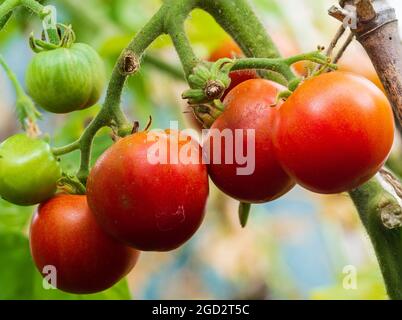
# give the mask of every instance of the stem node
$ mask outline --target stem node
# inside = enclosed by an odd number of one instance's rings
[[[121,60],[120,61],[120,71],[121,75],[126,76],[127,76],[131,75],[135,73],[139,70],[140,64],[138,57],[134,54],[134,52],[130,50],[126,50],[123,54],[123,56]]]

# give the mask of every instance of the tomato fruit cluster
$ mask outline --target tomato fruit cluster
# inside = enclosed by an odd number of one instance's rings
[[[105,70],[103,62],[96,51],[88,45],[81,43],[75,43],[69,48],[59,48],[41,52],[35,55],[28,67],[26,74],[26,82],[29,93],[36,103],[44,109],[50,112],[57,113],[66,113],[87,108],[95,104],[101,96],[106,81]]]
[[[30,233],[31,253],[38,269],[41,273],[46,266],[53,266],[57,272],[57,287],[62,290],[74,293],[93,293],[109,288],[127,274],[134,267],[140,251],[166,251],[175,249],[188,240],[199,227],[203,219],[205,206],[209,191],[207,170],[202,161],[201,147],[190,138],[178,132],[168,131],[162,133],[140,132],[119,140],[100,157],[91,172],[87,184],[87,195],[58,195],[42,203],[32,221]],[[154,146],[161,146],[157,154],[164,153],[166,161],[154,162],[149,158]],[[170,146],[178,142],[177,158],[174,158]],[[184,163],[179,156],[184,151],[191,156]]]
[[[211,133],[206,143],[212,154],[219,151],[222,157],[218,163],[212,162],[208,167],[211,178],[218,187],[230,196],[243,202],[258,203],[276,199],[291,189],[295,182],[311,191],[324,194],[338,193],[354,189],[372,178],[385,162],[393,145],[394,133],[394,121],[392,109],[383,92],[367,79],[353,74],[341,72],[332,72],[309,79],[302,83],[286,101],[273,107],[277,94],[282,89],[278,85],[263,79],[248,80],[235,87],[224,99],[225,112],[214,122],[211,129],[236,131],[238,129],[253,129],[255,133],[255,171],[249,175],[239,175],[236,170],[244,164],[239,162],[227,163],[225,159],[228,150],[246,150],[247,138],[241,141],[235,140],[234,145],[228,145],[225,134],[220,136],[221,150],[214,150],[210,143],[216,138]],[[234,151],[230,158],[235,158]]]
[[[373,83],[359,76],[342,72],[334,72],[307,79],[283,102],[278,100],[279,93],[288,89],[273,82],[259,78],[254,70],[230,72],[231,84],[222,97],[224,110],[213,124],[202,147],[191,137],[182,132],[169,130],[137,132],[120,139],[99,158],[89,174],[85,195],[55,194],[62,174],[59,163],[47,142],[20,134],[10,137],[0,145],[0,197],[19,205],[40,204],[32,220],[30,231],[30,246],[33,259],[41,274],[54,271],[55,286],[69,293],[92,293],[107,289],[124,277],[136,264],[140,251],[169,251],[178,248],[191,238],[201,225],[209,192],[208,177],[225,193],[244,203],[263,203],[277,199],[287,193],[297,184],[317,193],[338,193],[356,188],[375,175],[385,161],[392,147],[394,135],[394,122],[392,110],[386,97]],[[55,113],[65,113],[89,107],[99,99],[105,82],[104,66],[97,53],[89,46],[80,43],[41,52],[34,57],[28,68],[26,78],[28,89],[35,102],[45,109]],[[243,56],[240,49],[232,40],[211,54],[210,62],[221,58]],[[228,140],[225,131],[231,133],[232,140]],[[204,162],[207,153],[210,162]]]

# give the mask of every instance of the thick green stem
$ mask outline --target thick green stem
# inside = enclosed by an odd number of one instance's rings
[[[249,57],[279,58],[280,56],[279,52],[275,45],[258,18],[252,10],[248,2],[244,0],[223,0],[219,1],[213,0],[202,0],[198,2],[199,7],[210,13],[222,27],[239,45],[245,54]]]
[[[39,15],[42,14],[44,8],[45,7],[38,2],[39,1],[31,0],[20,0],[21,4],[22,5],[31,10],[35,13]]]
[[[389,177],[389,173],[383,172],[364,185],[357,189],[350,192],[351,197],[358,210],[361,219],[365,227],[373,245],[385,283],[389,297],[392,299],[402,300],[402,231],[401,227],[402,215],[402,210],[400,204],[400,196],[386,191],[388,185],[391,187],[390,191],[400,188],[399,182],[395,179],[394,182],[384,179],[384,174]]]
[[[169,34],[181,61],[185,73],[186,79],[192,74],[193,70],[198,64],[199,60],[195,55],[186,34],[184,30],[184,23],[190,13],[195,7],[196,1],[191,0],[187,1],[180,1],[174,0],[167,3],[168,12],[165,18],[165,32]]]
[[[268,58],[280,58],[279,52],[272,40],[246,0],[223,0],[219,1],[213,0],[199,0],[198,6],[211,14],[215,19],[232,37],[239,45],[247,57]],[[270,71],[263,75],[269,79],[282,84],[286,85],[287,82],[282,75],[275,72]],[[289,75],[290,68],[286,73]]]
[[[4,16],[0,18],[0,29],[1,31],[10,19],[12,16],[13,12],[11,11],[9,12]]]
[[[2,19],[11,13],[12,11],[13,10],[20,5],[21,5],[21,0],[5,0],[0,6],[0,18]]]
[[[125,135],[130,124],[123,113],[120,107],[121,96],[126,79],[130,72],[133,73],[138,70],[139,64],[142,56],[147,47],[157,38],[163,33],[163,24],[165,12],[165,7],[162,7],[159,11],[135,37],[125,50],[124,49],[114,68],[109,84],[105,101],[101,110],[85,130],[78,143],[81,151],[81,161],[79,170],[77,176],[82,182],[86,182],[87,177],[89,173],[89,169],[91,154],[93,140],[96,134],[102,127],[109,126],[113,128],[115,132],[121,135]]]
[[[36,14],[40,15],[42,13],[44,6],[42,5],[38,2],[34,0],[5,0],[0,6],[0,21],[2,21],[3,25],[4,27],[4,25],[9,18],[11,14],[12,11],[19,6],[24,6],[31,10]]]

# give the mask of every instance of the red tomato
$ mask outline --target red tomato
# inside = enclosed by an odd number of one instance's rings
[[[371,178],[381,167],[385,161],[392,147],[394,136],[394,122],[392,110],[386,97],[375,85],[366,79],[349,73],[339,72],[331,72],[308,80],[301,85],[281,107],[274,143],[279,160],[285,169],[299,184],[312,191],[319,193],[337,193],[347,191],[357,187]]]
[[[223,58],[231,58],[242,57],[243,53],[239,46],[232,40],[229,40],[225,42],[213,52],[211,54],[208,61],[216,61]],[[235,87],[239,84],[245,81],[252,79],[258,78],[257,74],[255,70],[237,70],[239,71],[234,71],[230,73],[231,83],[223,95],[222,99],[224,99],[227,94]]]
[[[210,129],[216,129],[222,132],[227,129],[235,136],[236,129],[253,130],[255,134],[255,156],[249,159],[255,163],[255,170],[248,175],[239,175],[237,169],[247,166],[236,157],[236,150],[243,150],[242,154],[246,154],[249,133],[243,131],[243,140],[236,139],[233,144],[229,144],[224,138],[218,139],[213,136],[213,130],[204,145],[205,151],[209,145],[211,152],[211,163],[208,168],[211,179],[222,191],[234,198],[244,202],[255,203],[261,203],[276,199],[290,190],[295,185],[287,174],[282,169],[274,154],[272,140],[274,123],[278,113],[278,107],[271,106],[275,101],[278,91],[285,89],[278,84],[262,79],[254,79],[242,83],[233,89],[224,100],[225,111],[214,123]],[[221,165],[212,159],[220,150],[221,156]],[[226,158],[227,150],[234,160],[232,164]],[[217,146],[216,141],[221,142],[221,147],[215,150],[212,143]]]
[[[165,142],[168,149],[175,146],[178,132],[171,132],[167,130],[164,139],[154,133],[140,132],[120,140],[104,153],[99,159],[90,174],[87,185],[88,201],[99,222],[108,232],[136,249],[147,251],[167,251],[177,248],[189,239],[199,227],[204,217],[204,210],[208,194],[208,180],[206,167],[201,160],[202,155],[200,146],[194,142],[186,140],[179,143],[176,151],[167,151],[168,160],[166,164],[156,164],[149,161],[148,157],[156,141]],[[175,164],[173,157],[187,150],[190,157],[187,164],[179,158]]]
[[[59,195],[47,201],[40,205],[38,211],[33,218],[30,230],[30,243],[32,256],[41,275],[45,266],[55,266],[57,273],[57,288],[70,293],[92,293],[102,291],[112,286],[127,274],[134,266],[140,253],[124,245],[123,245],[103,231],[97,223],[87,204],[86,196],[70,195]]]

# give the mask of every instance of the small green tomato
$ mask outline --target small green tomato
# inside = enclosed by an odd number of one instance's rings
[[[103,91],[106,79],[104,64],[97,52],[91,46],[81,43],[77,43],[68,48],[59,48],[41,52],[35,55],[28,67],[26,75],[26,82],[29,93],[35,102],[44,109],[50,112],[57,113],[66,113],[87,108],[95,104],[99,99]]]
[[[25,206],[37,204],[53,196],[57,187],[57,182],[61,175],[61,169],[59,163],[52,153],[49,145],[42,140],[30,138],[24,134],[18,134],[8,138],[0,146],[0,196],[10,202],[19,205]]]

